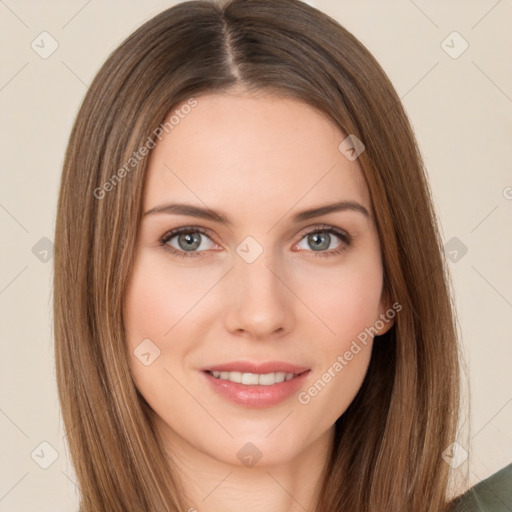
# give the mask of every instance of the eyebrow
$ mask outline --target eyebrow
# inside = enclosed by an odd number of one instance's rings
[[[172,203],[153,207],[144,213],[144,217],[157,214],[170,214],[191,216],[208,220],[229,226],[233,225],[232,221],[224,214],[206,207],[197,206],[185,203]],[[352,211],[361,213],[370,220],[370,215],[367,209],[359,203],[354,201],[341,201],[334,203],[325,205],[305,210],[295,214],[292,218],[292,222],[297,223],[334,212]]]

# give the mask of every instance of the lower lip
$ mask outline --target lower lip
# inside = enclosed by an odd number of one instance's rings
[[[273,406],[287,399],[302,387],[311,370],[308,370],[290,380],[268,386],[258,385],[247,385],[236,383],[226,380],[216,378],[207,372],[203,372],[209,384],[217,393],[238,405],[255,408],[261,408]]]

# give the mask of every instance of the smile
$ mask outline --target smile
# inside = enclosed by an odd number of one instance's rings
[[[215,394],[238,406],[253,408],[262,408],[274,406],[290,399],[303,387],[310,378],[312,369],[284,362],[270,362],[260,363],[244,361],[234,362],[214,365],[202,369],[201,374],[205,377],[205,382]]]

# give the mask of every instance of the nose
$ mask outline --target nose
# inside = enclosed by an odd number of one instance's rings
[[[292,329],[295,321],[295,305],[296,299],[293,293],[287,285],[287,276],[280,265],[265,252],[254,262],[249,263],[238,257],[235,266],[225,283],[225,288],[222,292],[226,303],[224,322],[226,329],[232,333],[259,340],[264,340],[281,336]]]

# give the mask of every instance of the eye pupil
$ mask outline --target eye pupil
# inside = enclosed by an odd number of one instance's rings
[[[186,251],[196,250],[200,245],[200,235],[196,234],[188,233],[178,235],[178,243],[181,248]]]
[[[330,242],[330,235],[327,233],[322,234],[318,233],[314,233],[308,236],[308,242],[314,250],[321,250],[328,249]]]

